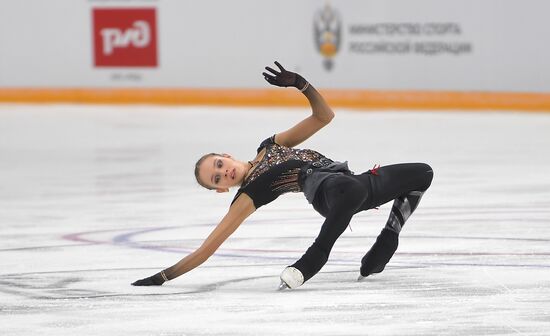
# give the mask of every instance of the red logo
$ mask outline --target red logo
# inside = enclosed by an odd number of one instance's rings
[[[156,8],[95,8],[93,12],[94,63],[98,67],[157,67],[157,62],[156,13]]]

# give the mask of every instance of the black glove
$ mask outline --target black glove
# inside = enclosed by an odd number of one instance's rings
[[[262,74],[267,82],[273,85],[281,87],[288,87],[290,86],[298,88],[300,90],[304,89],[307,83],[307,82],[303,77],[296,73],[285,70],[276,60],[275,65],[279,68],[280,72],[277,71],[267,66],[265,69],[272,73],[271,74],[264,72]]]
[[[162,285],[165,281],[162,276],[160,272],[152,276],[142,279],[136,281],[131,284],[134,286],[158,286]]]

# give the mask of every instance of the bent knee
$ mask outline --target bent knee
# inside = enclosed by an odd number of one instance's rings
[[[422,168],[423,175],[422,173],[423,180],[422,191],[424,191],[428,189],[431,185],[433,178],[433,170],[431,166],[427,164],[423,163],[420,163],[420,164]]]

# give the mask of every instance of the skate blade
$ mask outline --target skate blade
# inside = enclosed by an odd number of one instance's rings
[[[359,276],[357,280],[359,282],[364,281],[367,277],[368,276],[364,276],[360,275]]]
[[[280,285],[278,287],[278,291],[282,291],[291,288],[283,281],[281,281]]]

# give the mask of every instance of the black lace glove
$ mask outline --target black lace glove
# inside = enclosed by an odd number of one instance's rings
[[[136,281],[131,284],[134,286],[158,286],[162,285],[165,281],[161,273],[161,272],[158,273],[152,276],[142,279]]]
[[[271,73],[263,72],[262,74],[267,82],[273,85],[281,87],[288,87],[290,86],[298,88],[302,93],[309,86],[308,82],[301,76],[299,74],[289,71],[285,70],[276,60],[275,65],[279,68],[280,72],[277,71],[268,66],[264,68]]]

